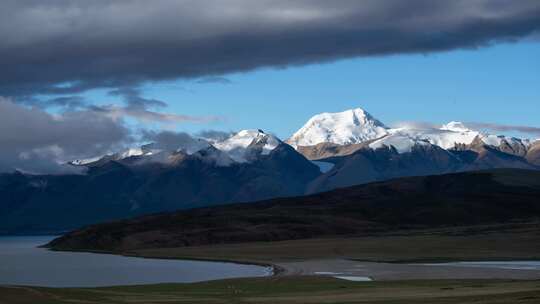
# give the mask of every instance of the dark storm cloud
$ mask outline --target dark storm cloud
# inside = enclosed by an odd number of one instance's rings
[[[66,0],[32,1],[7,0],[0,3],[0,95],[22,96],[33,93],[72,94],[96,87],[124,87],[163,79],[214,77],[224,73],[246,71],[262,67],[282,67],[329,61],[358,56],[373,56],[408,53],[427,53],[462,48],[475,48],[503,41],[512,41],[536,34],[540,26],[540,2],[536,0],[463,0],[443,1],[421,0],[367,0],[363,1],[289,0],[172,1],[118,0],[70,1]]]
[[[91,157],[104,154],[116,149],[123,144],[131,140],[130,132],[120,120],[115,120],[105,115],[89,111],[70,111],[55,115],[50,114],[38,108],[28,108],[14,103],[8,99],[0,97],[0,148],[0,172],[11,171],[16,169],[36,173],[49,173],[64,172],[70,168],[61,164],[67,161],[75,159]]]

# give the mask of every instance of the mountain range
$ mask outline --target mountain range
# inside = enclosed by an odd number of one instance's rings
[[[48,233],[69,230],[88,224],[158,212],[185,209],[237,202],[247,202],[279,197],[298,196],[360,184],[409,176],[431,175],[496,168],[514,168],[536,170],[540,168],[540,142],[499,135],[493,135],[469,129],[462,123],[454,122],[438,127],[412,127],[390,128],[362,109],[353,109],[338,113],[323,113],[314,116],[288,140],[284,141],[261,130],[243,130],[223,140],[215,141],[199,138],[180,143],[172,149],[152,143],[103,156],[73,161],[68,165],[85,169],[85,174],[58,175],[32,175],[19,172],[0,174],[0,233]]]
[[[318,164],[325,163],[327,170],[308,185],[306,192],[310,193],[330,190],[336,188],[400,177],[426,175],[499,168],[539,169],[538,153],[540,142],[501,135],[492,135],[469,129],[463,123],[453,122],[437,127],[412,127],[390,128],[360,108],[337,113],[323,113],[313,117],[287,141],[307,158]]]

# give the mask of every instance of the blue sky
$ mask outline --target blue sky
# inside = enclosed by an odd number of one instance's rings
[[[192,79],[148,84],[143,89],[143,97],[161,99],[169,104],[166,112],[197,116],[221,116],[222,120],[210,123],[179,123],[173,129],[194,133],[206,129],[231,131],[249,128],[260,128],[274,133],[282,138],[287,138],[313,115],[322,112],[334,112],[360,106],[388,125],[404,121],[415,121],[441,123],[456,120],[467,122],[483,122],[514,125],[540,126],[540,43],[522,42],[496,45],[484,48],[452,51],[425,55],[404,55],[372,57],[280,69],[262,69],[251,72],[223,75],[232,83],[198,83]],[[98,103],[120,102],[107,94],[103,91],[94,91],[87,94],[87,98]]]

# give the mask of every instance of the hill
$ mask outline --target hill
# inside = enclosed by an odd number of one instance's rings
[[[303,239],[336,236],[355,236],[407,229],[420,229],[455,226],[468,226],[537,220],[540,216],[540,172],[515,169],[494,170],[405,178],[345,188],[303,197],[281,198],[247,204],[237,204],[159,214],[91,226],[71,232],[51,242],[49,246],[54,249],[122,251],[135,249],[175,247],[249,242]]]

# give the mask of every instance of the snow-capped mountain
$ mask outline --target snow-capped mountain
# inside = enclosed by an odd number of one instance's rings
[[[413,146],[418,145],[432,144],[444,149],[452,149],[459,145],[470,145],[478,135],[483,138],[490,139],[479,132],[467,128],[460,122],[451,122],[438,128],[425,128],[405,127],[390,129],[388,131],[388,135],[369,143],[369,147],[375,149],[383,146],[394,147],[400,153],[410,152]]]
[[[177,163],[180,155],[193,155],[208,162],[212,162],[219,166],[228,166],[234,163],[244,163],[254,161],[261,155],[267,155],[283,142],[272,134],[268,134],[260,130],[242,130],[235,134],[224,140],[211,143],[204,139],[198,138],[188,142],[184,142],[172,150],[167,150],[153,143],[134,148],[130,148],[118,153],[111,154],[91,158],[71,161],[70,164],[78,166],[90,166],[113,160],[118,161],[137,158],[139,163],[148,161],[166,163]]]
[[[445,174],[443,173],[500,168],[539,169],[540,144],[532,143],[528,140],[500,135],[494,135],[468,128],[464,123],[453,121],[441,126],[418,126],[413,124],[396,128],[389,128],[360,108],[337,113],[325,113],[317,115],[310,119],[307,124],[294,134],[288,142],[307,158],[315,162],[333,165],[324,170],[320,176],[308,186],[308,192],[315,192],[364,183],[414,175]]]
[[[361,108],[358,108],[336,113],[324,113],[318,114],[309,119],[307,123],[292,136],[287,142],[294,147],[303,146],[311,146],[327,142],[342,145],[358,143],[379,138],[388,134],[388,128],[382,123]]]
[[[410,152],[413,146],[431,144],[447,150],[463,145],[470,145],[477,138],[487,145],[499,148],[505,152],[521,156],[525,155],[530,144],[530,140],[489,134],[467,128],[463,123],[455,121],[450,122],[439,127],[411,127],[389,128],[361,108],[357,108],[337,113],[322,113],[314,116],[286,142],[307,155],[307,147],[319,145],[316,149],[321,149],[320,144],[327,144],[344,146],[349,145],[356,145],[365,143],[370,148],[375,149],[383,147],[393,147],[400,153]],[[351,153],[355,149],[349,149]],[[332,149],[336,149],[333,145]]]
[[[154,150],[146,149],[145,146],[140,146],[142,147],[129,148],[121,152],[109,154],[102,156],[98,156],[85,159],[80,159],[71,161],[70,164],[80,166],[84,166],[93,164],[103,160],[120,160],[132,157],[139,156],[149,156],[154,154],[160,152],[159,150]]]
[[[258,155],[267,155],[279,145],[282,143],[280,139],[273,135],[265,133],[265,132],[259,129],[260,130],[243,130],[223,141],[214,143],[214,146],[218,149],[226,153],[235,161],[240,163],[247,162],[251,160]]]
[[[133,157],[150,156],[156,155],[162,152],[162,150],[157,148],[154,144],[148,144],[139,147],[135,147],[126,149],[120,152],[115,153],[111,153],[106,155],[97,156],[85,159],[80,159],[69,162],[69,164],[77,166],[86,166],[102,162],[114,160],[120,160],[129,158]]]
[[[490,134],[471,129],[461,122],[453,121],[438,127],[410,126],[390,128],[361,108],[357,108],[335,113],[323,113],[315,115],[286,142],[310,160],[317,160],[335,156],[349,155],[360,149],[371,149],[392,148],[398,153],[410,153],[415,147],[432,145],[445,150],[480,150],[482,145],[487,145],[507,154],[531,158],[529,151],[532,144],[529,140]],[[176,146],[162,147],[155,143],[136,148],[131,148],[121,152],[105,156],[73,161],[71,165],[90,166],[113,160],[130,160],[132,164],[150,161],[175,164],[186,155],[195,155],[200,158],[205,158],[219,166],[227,166],[237,163],[250,163],[270,153],[284,143],[277,137],[258,129],[240,131],[223,140],[209,142],[201,137],[183,141]]]
[[[408,128],[388,129],[388,135],[372,142],[368,146],[374,149],[384,146],[393,146],[398,152],[402,153],[411,151],[412,146],[427,143],[438,146],[444,149],[454,149],[463,145],[467,146],[472,144],[477,138],[484,144],[500,149],[504,152],[515,155],[524,156],[527,152],[530,143],[528,139],[522,139],[500,135],[488,134],[466,128],[461,122],[451,122],[439,128],[426,128],[422,129]]]

